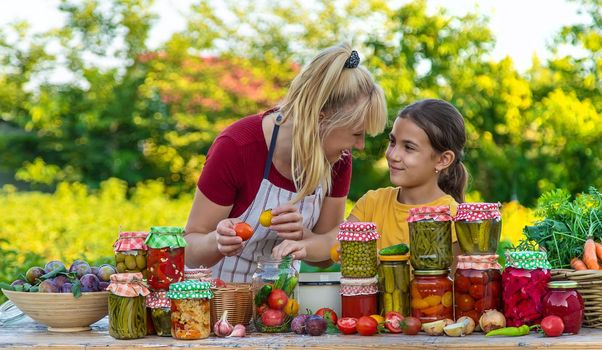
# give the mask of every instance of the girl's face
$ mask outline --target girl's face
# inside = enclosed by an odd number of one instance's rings
[[[437,178],[436,168],[439,163],[438,154],[432,147],[426,132],[408,118],[396,118],[391,132],[389,136],[389,144],[386,153],[386,157],[390,172],[390,179],[393,185],[409,188],[420,186],[432,180]]]
[[[327,159],[330,164],[336,163],[344,153],[350,153],[353,148],[361,150],[364,148],[365,131],[363,125],[353,128],[336,128],[332,130],[324,140],[323,145],[324,151]]]

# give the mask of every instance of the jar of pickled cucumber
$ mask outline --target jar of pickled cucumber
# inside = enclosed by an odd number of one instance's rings
[[[470,255],[477,255],[481,254],[488,255],[495,254],[496,252],[501,233],[502,224],[501,222],[500,203],[462,203],[458,205],[457,214],[454,219],[454,224],[458,242],[463,254]]]
[[[380,236],[376,231],[376,224],[368,222],[347,222],[339,225],[339,230],[337,238],[340,242],[341,248],[341,272],[343,277],[358,278],[367,278],[376,276],[378,260],[377,257],[377,240]]]
[[[147,278],[147,270],[146,266],[147,262],[147,254],[148,246],[144,243],[149,233],[143,232],[120,232],[118,237],[113,246],[114,248],[116,268],[118,273],[126,273],[139,272],[143,274],[143,278]]]
[[[155,332],[159,336],[171,337],[171,302],[169,298],[167,298],[167,292],[162,291],[160,292],[153,292],[148,295],[146,301],[147,307],[150,311],[151,318]]]
[[[171,284],[167,293],[167,297],[171,299],[171,334],[175,339],[186,340],[192,340],[203,339],[209,337],[211,329],[210,320],[210,301],[213,297],[209,282],[191,281],[184,281]]]
[[[143,282],[142,273],[124,273],[122,274],[113,274],[110,278],[110,283],[107,289],[110,293],[108,297],[108,303],[109,335],[116,339],[135,339],[144,337],[147,333],[147,316],[146,311],[145,298],[150,292]]]
[[[451,222],[452,218],[450,214],[450,210],[448,206],[436,206],[432,207],[422,207],[410,209],[408,220],[410,236],[410,260],[414,269],[419,270],[444,270],[450,268],[453,260]]]
[[[410,268],[408,263],[409,255],[389,255],[387,256],[381,255],[378,275],[380,299],[380,314],[383,315],[387,312],[392,311],[398,312],[404,316],[410,316]]]
[[[184,250],[187,244],[182,235],[184,231],[181,227],[152,227],[148,236],[145,242],[148,246],[147,264],[148,266],[148,282],[150,287],[155,291],[163,291],[168,289],[171,283],[184,281],[184,269],[185,265],[184,258]]]

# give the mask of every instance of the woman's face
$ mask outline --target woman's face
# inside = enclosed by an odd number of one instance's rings
[[[363,125],[353,128],[346,128],[342,127],[333,129],[328,136],[324,139],[323,146],[325,154],[329,163],[334,164],[346,153],[350,153],[353,148],[360,150],[364,148],[365,131]]]

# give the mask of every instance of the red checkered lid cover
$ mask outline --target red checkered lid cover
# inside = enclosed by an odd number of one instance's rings
[[[145,240],[149,234],[146,232],[137,232],[133,231],[131,232],[120,232],[119,237],[113,245],[115,252],[119,252],[137,250],[148,250]]]
[[[467,269],[482,270],[501,269],[501,266],[498,262],[498,255],[460,255],[456,257],[458,261],[457,265],[457,269],[461,269],[463,270]]]
[[[426,206],[424,207],[410,208],[408,219],[407,222],[428,221],[451,221],[452,219],[449,206]]]
[[[142,273],[118,273],[110,276],[110,283],[107,289],[116,295],[127,297],[145,296],[149,294],[150,292],[148,288],[143,281],[143,277]]]
[[[371,222],[346,222],[339,225],[339,231],[336,238],[340,241],[359,241],[366,242],[378,239],[380,236],[376,230],[376,225]]]
[[[346,296],[365,295],[369,295],[378,293],[378,282],[376,277],[372,277],[368,278],[340,278],[340,294]]]
[[[152,309],[161,308],[170,308],[171,306],[171,300],[166,296],[167,292],[168,291],[160,291],[158,292],[152,292],[148,295],[146,299],[146,306]]]
[[[499,218],[501,218],[500,203],[462,203],[458,205],[457,214],[454,219],[456,221],[472,221],[489,220]]]

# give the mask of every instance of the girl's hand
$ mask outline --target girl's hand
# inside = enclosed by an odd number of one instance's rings
[[[298,208],[290,204],[285,204],[272,209],[272,217],[270,229],[275,231],[278,236],[286,240],[293,240],[297,241],[303,239],[303,217],[299,212]]]
[[[273,248],[272,255],[275,258],[282,258],[290,254],[293,259],[300,260],[306,258],[307,254],[305,243],[302,241],[289,240],[285,240]]]
[[[237,218],[229,218],[220,221],[217,226],[216,231],[216,240],[218,249],[221,254],[225,256],[233,256],[237,255],[241,253],[244,247],[244,243],[241,237],[236,236],[234,229],[234,225],[242,221]]]

